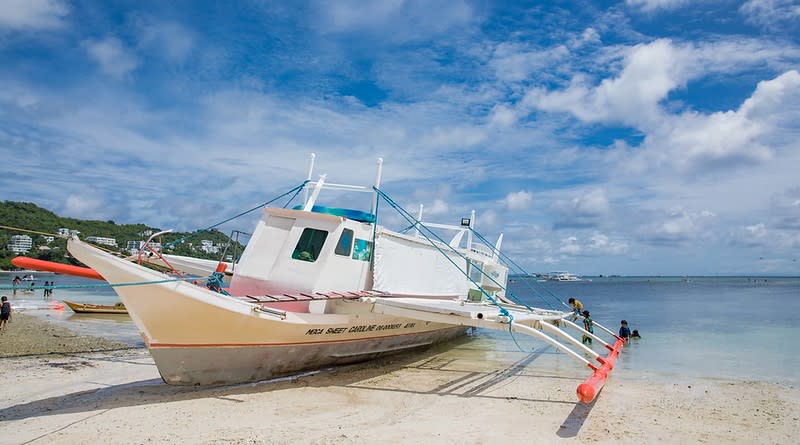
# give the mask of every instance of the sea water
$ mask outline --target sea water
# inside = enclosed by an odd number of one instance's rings
[[[527,303],[540,307],[547,307],[547,302],[559,306],[555,299],[538,297],[555,295],[565,302],[570,296],[579,299],[595,321],[617,333],[622,319],[627,319],[630,330],[637,329],[642,337],[625,346],[616,367],[629,376],[674,378],[687,377],[708,377],[781,382],[799,382],[800,361],[800,278],[758,277],[626,277],[598,278],[575,282],[537,282],[534,278],[512,277],[508,290]]]
[[[800,360],[800,278],[758,277],[620,277],[598,278],[576,282],[538,282],[534,278],[511,277],[508,288],[511,293],[532,306],[567,310],[565,303],[570,296],[580,299],[595,321],[617,333],[621,319],[627,319],[630,328],[639,330],[642,339],[625,346],[615,368],[615,374],[623,374],[629,378],[662,378],[671,379],[704,377],[799,383]],[[68,308],[52,309],[52,303],[43,300],[41,289],[34,294],[18,293],[15,299],[11,297],[11,291],[4,290],[16,307],[65,325],[81,333],[102,336],[142,347],[142,341],[129,316],[74,314]],[[543,369],[583,369],[580,363],[525,335],[482,329],[458,347],[506,357],[511,360],[531,351],[540,351],[535,364]],[[98,304],[114,304],[120,300],[113,289],[94,280],[58,275],[40,275],[37,285],[54,280],[57,286],[88,286],[74,289],[55,288],[51,301],[66,300]],[[595,327],[595,333],[606,339],[611,339]],[[595,344],[594,349],[604,355],[603,348]]]

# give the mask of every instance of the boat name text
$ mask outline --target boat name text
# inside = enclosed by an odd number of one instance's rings
[[[349,327],[325,328],[308,329],[305,335],[337,334],[348,333],[356,333],[391,330],[398,329],[409,329],[415,327],[416,323],[394,323],[396,324],[372,325],[358,325]]]

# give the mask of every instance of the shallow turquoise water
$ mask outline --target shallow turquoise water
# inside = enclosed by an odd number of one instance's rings
[[[622,318],[628,319],[631,329],[639,329],[643,338],[623,349],[616,373],[629,378],[672,379],[704,377],[799,383],[800,355],[797,343],[800,339],[800,278],[680,277],[656,278],[651,277],[595,278],[591,281],[542,283],[513,277],[508,289],[529,304],[547,308],[545,301],[535,296],[542,294],[541,285],[564,300],[571,296],[578,297],[591,312],[594,320],[616,331]],[[18,307],[30,309],[29,313],[49,318],[84,333],[104,336],[136,345],[143,343],[129,317],[116,315],[77,315],[68,310],[51,310],[38,292],[33,295],[19,294],[11,303]],[[586,371],[584,366],[536,341],[518,334],[514,338],[525,351],[542,351],[533,365],[542,369]],[[480,330],[465,347],[481,349],[513,358],[524,355],[507,332]],[[107,287],[78,289],[55,289],[53,300],[67,299],[98,304],[111,304],[119,300],[113,290]],[[98,284],[93,280],[57,275],[41,276],[41,281],[54,279],[57,285]],[[547,301],[557,305],[551,296]]]
[[[643,338],[624,349],[617,368],[628,371],[626,375],[647,378],[655,376],[668,377],[711,377],[774,381],[797,382],[800,359],[798,343],[800,339],[800,278],[694,277],[685,278],[675,277],[662,278],[635,277],[631,278],[603,278],[577,282],[524,282],[517,277],[509,290],[532,305],[543,306],[543,300],[537,297],[537,286],[546,285],[550,291],[566,299],[572,295],[582,301],[596,321],[616,331],[621,319],[626,319],[631,329],[638,329]]]

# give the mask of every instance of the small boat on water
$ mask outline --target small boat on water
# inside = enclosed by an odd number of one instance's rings
[[[374,187],[327,183],[325,174],[312,183],[313,155],[306,182],[285,194],[305,189],[304,204],[294,209],[264,207],[260,218],[224,289],[221,281],[230,266],[219,262],[204,287],[111,255],[73,236],[66,247],[73,256],[112,283],[143,338],[164,381],[170,384],[197,385],[227,384],[256,381],[324,366],[349,363],[426,346],[465,334],[471,326],[531,335],[592,369],[593,375],[577,389],[579,400],[589,404],[606,381],[624,342],[608,329],[594,323],[613,339],[609,342],[573,323],[573,311],[530,307],[506,295],[508,268],[501,260],[502,235],[492,244],[474,230],[475,217],[461,219],[461,225],[422,223],[422,208],[414,218],[380,190],[381,159]],[[371,193],[373,202],[369,212],[316,205],[317,198],[323,189]],[[393,231],[376,223],[379,198],[411,224],[405,231]],[[595,340],[604,357],[564,330],[569,328]],[[428,228],[456,233],[448,243]],[[179,275],[180,271],[158,251],[150,251]],[[194,262],[194,273],[206,266]]]
[[[72,310],[76,313],[106,314],[127,314],[128,312],[125,306],[122,302],[117,303],[114,305],[98,305],[87,303],[80,303],[64,300],[63,302]]]
[[[565,271],[560,271],[556,272],[551,272],[545,275],[545,279],[548,281],[573,282],[578,281],[582,281],[583,280],[576,275]]]

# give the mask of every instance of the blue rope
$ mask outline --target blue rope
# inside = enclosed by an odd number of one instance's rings
[[[296,194],[292,197],[292,201],[301,189],[302,190],[309,181],[308,179],[301,184],[286,192],[264,203],[217,223],[202,229],[198,230],[192,233],[204,232],[228,222],[264,207],[292,193]],[[186,239],[191,234],[165,244],[164,247],[170,247]],[[289,204],[290,200],[284,207]]]
[[[493,248],[492,246],[492,251],[497,253],[506,263],[512,265],[517,268],[517,271],[522,273],[526,277],[530,276],[528,272],[520,266],[512,259],[507,255],[500,251]],[[528,288],[539,298],[552,309],[554,309],[552,305],[548,301],[544,299],[538,291],[532,287],[527,279],[523,279],[523,281]],[[553,293],[544,286],[540,287],[551,296],[557,302],[569,308],[569,306],[558,296]],[[481,241],[490,246],[491,246],[488,240],[475,230],[470,228],[473,234],[477,236]]]
[[[484,294],[491,303],[498,307],[501,315],[509,317],[509,323],[513,322],[513,316],[504,308],[487,292],[463,270],[435,243],[421,230],[421,233],[431,245],[435,248],[474,285]],[[372,188],[391,206],[396,210],[409,222],[416,220],[404,209],[398,205],[382,191],[375,187]],[[419,227],[426,230],[441,243],[450,247],[450,250],[458,255],[463,259],[469,263],[468,259],[455,249],[450,246],[430,229],[422,223],[418,223]],[[501,288],[504,287],[498,283],[490,276],[486,274],[479,268],[477,269],[485,276],[486,276]]]
[[[184,281],[207,281],[207,278],[176,278],[161,280],[124,283],[113,283],[93,284],[71,285],[39,286],[26,287],[22,286],[15,287],[6,285],[0,286],[0,290],[14,290],[14,289],[23,291],[28,290],[55,289],[84,289],[88,288],[115,287],[136,286],[166,283]]]

